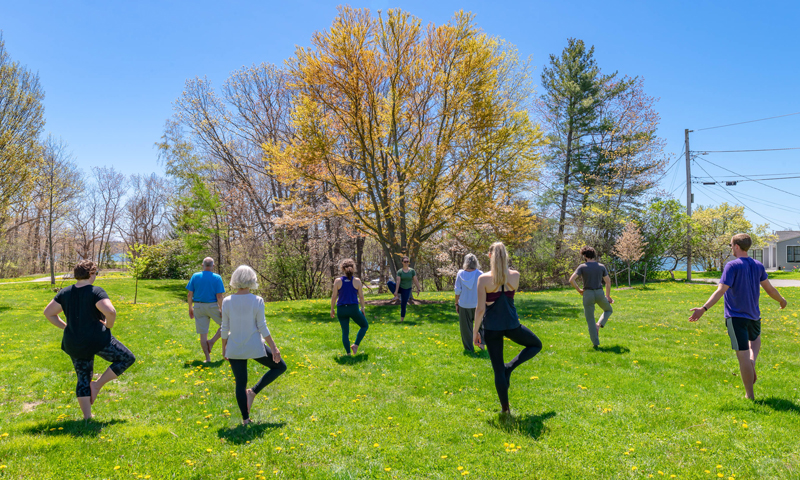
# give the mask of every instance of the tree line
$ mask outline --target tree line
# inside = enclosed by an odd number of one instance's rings
[[[309,47],[301,47],[281,65],[263,63],[237,70],[217,89],[203,76],[188,80],[157,146],[167,177],[135,175],[126,178],[108,167],[80,173],[61,142],[42,137],[43,115],[38,77],[10,60],[0,42],[0,67],[14,74],[2,74],[3,104],[0,110],[0,168],[18,169],[23,175],[3,179],[0,188],[0,277],[31,272],[86,257],[110,264],[116,247],[148,257],[144,277],[181,276],[207,254],[224,273],[244,263],[258,271],[263,295],[276,299],[313,298],[326,292],[341,258],[353,257],[358,276],[381,285],[401,267],[400,258],[407,254],[425,282],[437,289],[449,288],[465,253],[472,251],[485,261],[489,243],[502,239],[511,249],[513,263],[523,271],[522,288],[539,288],[564,283],[576,264],[581,245],[593,245],[612,271],[642,278],[665,267],[663,258],[673,258],[675,268],[686,255],[688,222],[678,202],[656,188],[667,163],[654,97],[647,95],[643,78],[601,70],[592,47],[574,38],[542,70],[537,91],[532,61],[522,57],[512,44],[481,31],[470,13],[458,12],[445,25],[428,24],[402,10],[379,13],[342,6],[329,29],[313,34]],[[718,241],[731,219],[764,237],[765,226],[750,227],[739,210],[723,206],[697,210],[693,224],[695,253]],[[720,249],[699,252],[710,265],[722,258]],[[5,110],[21,118],[8,123]]]

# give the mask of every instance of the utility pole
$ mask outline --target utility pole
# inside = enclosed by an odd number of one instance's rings
[[[689,145],[689,133],[691,130],[685,128],[685,149],[686,169],[687,211],[687,215],[689,219],[687,226],[687,282],[692,280],[692,250],[691,245],[692,227],[691,223],[692,209],[691,168],[691,159]]]

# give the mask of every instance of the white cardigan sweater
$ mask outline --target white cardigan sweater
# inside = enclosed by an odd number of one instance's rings
[[[225,298],[222,304],[222,318],[221,337],[227,340],[226,357],[232,359],[248,359],[265,357],[264,338],[270,335],[265,320],[265,311],[264,302],[262,298],[253,294],[238,295],[234,294]]]

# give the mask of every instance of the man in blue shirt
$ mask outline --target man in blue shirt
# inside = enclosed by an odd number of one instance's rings
[[[691,309],[693,312],[689,320],[696,321],[724,295],[724,313],[726,324],[732,347],[736,352],[747,399],[754,400],[753,385],[757,379],[755,368],[756,360],[761,348],[761,318],[759,305],[760,285],[770,297],[779,303],[781,309],[786,308],[787,302],[770,283],[763,264],[749,257],[747,252],[752,244],[750,236],[746,234],[738,234],[732,237],[730,245],[732,254],[736,258],[725,265],[717,290],[711,296],[703,306]]]
[[[222,279],[219,274],[213,273],[214,260],[208,256],[202,261],[203,271],[194,274],[190,280],[186,288],[188,292],[187,298],[189,311],[189,317],[195,319],[196,331],[200,336],[201,347],[204,354],[206,362],[211,362],[210,353],[214,343],[221,337],[219,328],[209,341],[208,336],[211,319],[221,326],[221,312],[223,296],[225,291]]]

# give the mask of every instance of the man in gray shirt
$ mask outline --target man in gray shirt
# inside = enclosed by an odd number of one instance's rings
[[[611,285],[611,279],[605,266],[597,262],[595,249],[586,245],[580,252],[585,262],[578,267],[568,281],[583,297],[584,312],[591,340],[595,349],[599,348],[599,329],[604,327],[613,311],[611,304],[613,300],[610,295]],[[596,304],[602,308],[603,314],[599,322],[595,322],[594,313]],[[576,282],[578,276],[582,276],[584,289],[579,288]],[[603,290],[603,281],[605,285],[605,294]]]

